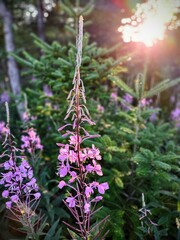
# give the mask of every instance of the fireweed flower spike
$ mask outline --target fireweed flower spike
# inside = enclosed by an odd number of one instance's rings
[[[24,132],[28,135],[23,135],[21,138],[21,139],[23,143],[21,146],[22,149],[26,149],[29,153],[33,154],[34,153],[36,149],[42,150],[43,148],[43,146],[41,144],[40,138],[37,134],[34,128],[31,128],[27,130]]]
[[[82,52],[83,28],[83,17],[80,15],[79,22],[79,33],[77,39],[77,51],[75,72],[73,80],[73,87],[68,96],[68,99],[70,103],[65,119],[71,116],[72,118],[72,124],[67,124],[59,129],[61,131],[68,128],[63,136],[68,136],[69,139],[67,144],[58,143],[57,145],[60,147],[58,159],[59,160],[58,173],[59,177],[62,178],[66,177],[65,179],[60,181],[58,187],[61,189],[67,186],[72,190],[64,202],[76,220],[77,227],[73,227],[66,223],[65,224],[72,230],[82,239],[91,239],[88,237],[92,236],[99,239],[104,239],[107,233],[100,238],[102,228],[99,228],[99,231],[95,237],[93,231],[96,227],[91,228],[90,221],[93,214],[98,211],[95,207],[98,201],[102,200],[103,196],[102,196],[109,187],[107,182],[101,183],[96,181],[90,182],[89,176],[101,176],[103,175],[100,163],[101,159],[100,152],[93,144],[91,148],[87,147],[82,147],[86,139],[97,137],[100,135],[90,135],[83,126],[85,124],[94,125],[94,122],[90,118],[89,112],[86,106],[86,101],[84,85],[80,75],[80,71]],[[108,216],[101,221],[103,223],[107,220]]]
[[[6,105],[7,119],[6,132],[6,137],[3,146],[5,150],[0,157],[6,161],[0,166],[4,168],[4,172],[1,173],[0,185],[3,185],[5,189],[2,193],[2,197],[6,199],[6,208],[8,208],[16,218],[20,222],[23,224],[23,227],[28,227],[30,232],[34,231],[31,223],[31,219],[35,214],[35,208],[36,208],[41,195],[38,190],[38,186],[37,185],[36,180],[33,175],[33,171],[31,167],[24,156],[18,155],[20,151],[16,146],[16,144],[14,140],[14,136],[11,134],[9,124],[9,110],[7,102]]]

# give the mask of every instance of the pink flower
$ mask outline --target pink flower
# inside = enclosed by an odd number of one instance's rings
[[[50,97],[54,96],[53,95],[53,94],[49,86],[47,85],[45,85],[44,84],[43,89],[45,96]]]
[[[75,145],[76,145],[78,140],[77,135],[72,135],[74,136],[70,136],[70,141],[69,139],[70,144]],[[81,143],[82,139],[83,138],[79,137],[79,143]]]
[[[73,197],[68,197],[66,200],[66,201],[69,205],[69,207],[75,207],[76,203],[75,202],[75,198]]]
[[[21,148],[28,148],[29,146],[29,137],[27,136],[23,136],[21,137],[21,141],[22,141],[25,143],[21,145]]]
[[[62,181],[59,182],[58,186],[61,190],[65,185],[66,187],[66,182],[62,180]]]
[[[29,116],[28,112],[24,112],[23,115],[23,120],[28,121],[29,120]]]
[[[131,108],[127,105],[131,105],[133,102],[133,97],[129,94],[127,93],[121,98],[125,101],[123,102],[124,101],[121,102],[122,108],[123,110],[127,111]]]
[[[29,171],[28,172],[28,177],[30,180],[33,176],[33,171],[31,170]]]
[[[90,211],[90,204],[89,203],[85,203],[84,207],[84,211],[85,213],[89,213]]]
[[[77,157],[77,153],[76,153],[72,150],[70,150],[69,155],[69,159],[71,163],[75,163],[76,162],[78,158]]]
[[[94,169],[92,165],[88,164],[86,167],[86,171],[91,173],[93,170]]]
[[[32,153],[33,151],[33,149],[38,149],[43,150],[43,145],[42,147],[41,142],[39,137],[36,133],[36,131],[32,128],[31,128],[25,132],[29,135],[27,136],[22,136],[21,141],[24,143],[21,146],[22,149],[27,149],[29,153]]]
[[[98,187],[99,185],[99,183],[95,181],[94,180],[91,184],[90,182],[90,186],[94,188]]]
[[[158,118],[158,113],[154,113],[156,112],[152,113],[150,117],[149,118],[151,122],[155,122]]]
[[[10,197],[11,201],[17,203],[19,199],[17,195],[14,195]]]
[[[123,98],[127,103],[131,104],[133,102],[133,98],[130,94],[126,93],[123,97]]]
[[[101,194],[104,194],[105,192],[105,190],[109,189],[109,186],[107,182],[99,184],[98,188],[98,192]]]
[[[11,201],[7,201],[6,203],[6,207],[7,209],[11,209],[12,205],[12,202]]]
[[[88,154],[89,158],[96,159],[97,160],[101,160],[100,152],[99,149],[95,148],[94,144],[93,144],[91,149],[88,149]]]
[[[96,163],[95,159],[94,161],[93,159],[93,164],[94,166],[93,171],[95,172],[100,176],[104,175],[103,174],[101,169],[101,165]]]
[[[9,195],[9,191],[8,190],[4,190],[2,193],[2,197],[7,198],[8,198]]]
[[[152,99],[147,100],[147,98],[146,100],[145,98],[141,100],[140,103],[141,107],[149,106],[152,102]]]
[[[34,141],[36,140],[36,133],[34,129],[32,128],[27,131],[29,136],[33,142]]]
[[[41,196],[42,195],[38,192],[34,194],[35,199],[38,200]]]
[[[4,165],[5,170],[9,170],[13,165],[13,162],[11,158],[10,160],[5,162]]]
[[[29,181],[31,182],[26,183],[27,186],[32,186],[36,183],[36,179],[34,178],[33,178]]]
[[[60,177],[65,177],[67,175],[69,168],[66,166],[61,166],[59,171]]]
[[[98,104],[97,107],[97,111],[100,113],[104,113],[104,107],[102,105]]]
[[[77,177],[77,173],[74,171],[70,171],[72,172],[69,172],[71,176],[71,180],[70,178],[69,183],[73,183]]]
[[[116,92],[112,92],[110,96],[111,100],[115,102],[117,102],[118,98],[117,93]]]
[[[180,128],[180,102],[178,102],[175,109],[171,112],[171,118],[174,122],[177,128]]]
[[[85,192],[86,197],[89,198],[90,197],[92,193],[94,193],[93,189],[90,187],[86,187]]]
[[[66,144],[64,148],[60,148],[60,153],[58,157],[59,160],[62,161],[63,161],[68,158],[69,152],[69,146],[67,145]]]
[[[87,156],[84,152],[80,151],[79,154],[81,162],[87,161],[86,160]]]

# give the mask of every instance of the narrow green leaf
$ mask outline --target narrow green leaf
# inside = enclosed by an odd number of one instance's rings
[[[32,68],[33,64],[32,66],[32,63],[28,62],[30,61],[27,61],[13,53],[10,53],[11,57],[12,55],[14,59],[22,65],[27,66]]]
[[[86,8],[82,8],[84,9],[78,14],[80,15],[87,16],[92,12],[94,8],[94,4],[92,3],[95,1],[91,1],[84,7]]]
[[[134,90],[130,88],[125,82],[120,79],[118,79],[118,78],[114,76],[111,76],[109,77],[110,79],[111,80],[119,87],[124,91],[128,93],[136,98],[138,97],[137,94],[133,91]]]
[[[49,50],[53,50],[52,49],[51,45],[48,44],[41,39],[33,33],[29,34],[32,36],[36,43],[38,42],[39,43],[38,46],[43,46],[43,48],[45,48]]]
[[[171,170],[171,166],[169,164],[159,161],[154,161],[155,166],[162,169],[166,171],[170,171]]]
[[[70,16],[68,17],[72,17],[76,16],[76,14],[73,9],[72,7],[65,6],[67,5],[65,4],[61,1],[61,8]]]
[[[47,233],[45,238],[43,239],[46,240],[52,240],[53,235],[54,235],[59,222],[59,219],[55,222],[54,223]]]
[[[147,98],[151,97],[160,93],[165,90],[167,90],[167,89],[176,85],[179,83],[180,83],[180,78],[178,78],[173,80],[167,79],[158,84],[153,88],[149,91],[145,93],[144,97]]]
[[[67,65],[68,66],[72,66],[72,64],[64,59],[59,57],[57,60],[58,63]]]
[[[71,237],[75,240],[81,240],[81,238],[74,232],[68,228],[67,229]]]

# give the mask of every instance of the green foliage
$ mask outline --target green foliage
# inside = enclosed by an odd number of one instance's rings
[[[119,88],[120,86],[120,89],[124,91],[137,98],[138,95],[132,90],[134,89],[132,89],[122,80],[117,77],[113,77],[115,76],[111,77],[110,76],[110,80],[112,80]]]
[[[112,202],[117,203],[124,211],[123,218],[125,222],[123,229],[126,234],[124,239],[144,239],[145,236],[148,239],[166,239],[168,237],[176,238],[176,227],[173,228],[171,224],[174,222],[178,215],[176,209],[179,181],[178,175],[180,160],[179,152],[180,150],[176,144],[175,136],[176,132],[169,123],[165,123],[160,120],[153,123],[150,120],[151,113],[159,111],[146,106],[146,107],[141,106],[141,100],[147,96],[152,96],[178,83],[179,79],[171,81],[165,81],[152,89],[144,93],[143,83],[144,79],[140,76],[135,82],[135,91],[122,81],[116,77],[116,80],[112,79],[117,86],[134,97],[133,104],[126,103],[124,99],[119,96],[120,103],[129,107],[123,113],[120,104],[116,111],[116,115],[111,116],[113,110],[107,109],[110,113],[104,122],[104,126],[110,124],[108,129],[104,128],[104,132],[116,142],[116,148],[120,151],[113,151],[111,161],[104,156],[106,163],[105,169],[110,183],[113,182],[109,193],[113,198]],[[148,227],[144,226],[144,228],[140,227],[140,223],[138,220],[138,209],[140,209],[140,198],[142,192],[148,200],[148,206],[151,210],[153,219],[158,222],[157,226],[152,225]],[[117,186],[114,189],[115,184],[113,181],[115,167],[116,172],[120,172],[119,176],[123,184],[120,192]],[[107,149],[114,149],[113,141],[111,140]],[[117,209],[116,204],[112,208]],[[129,227],[131,230],[129,233]]]
[[[178,84],[179,82],[180,84],[180,78],[179,78],[172,80],[168,79],[161,82],[147,92],[145,93],[144,97],[146,98],[151,97],[160,93],[165,90]]]
[[[55,221],[54,223],[46,234],[45,238],[43,239],[46,240],[58,240],[60,236],[62,230],[60,227],[57,231],[59,220]]]

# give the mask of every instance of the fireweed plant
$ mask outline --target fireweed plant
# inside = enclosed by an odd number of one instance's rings
[[[93,144],[91,148],[87,147],[82,147],[82,144],[88,139],[100,136],[98,135],[90,135],[83,126],[86,123],[93,126],[95,124],[90,118],[89,112],[86,106],[86,101],[84,85],[80,75],[80,70],[82,54],[83,28],[83,17],[80,15],[79,22],[79,31],[76,44],[77,44],[76,66],[73,81],[73,87],[68,96],[69,106],[65,120],[71,116],[72,124],[70,122],[58,129],[61,131],[68,128],[63,136],[69,138],[69,143],[67,144],[58,143],[57,145],[60,147],[58,159],[59,161],[58,172],[59,178],[66,178],[60,181],[58,187],[61,189],[66,186],[72,190],[68,194],[68,195],[64,202],[67,207],[76,220],[76,227],[74,227],[69,224],[64,222],[69,228],[68,230],[72,238],[76,237],[76,239],[104,239],[108,232],[102,234],[104,225],[108,217],[106,217],[100,222],[91,227],[91,217],[103,207],[96,209],[96,203],[103,199],[103,195],[109,187],[108,182],[101,183],[94,181],[89,181],[93,175],[103,176],[101,166],[99,163],[101,159],[100,152]],[[101,223],[103,226],[99,227]]]
[[[1,175],[0,185],[4,186],[5,189],[2,193],[2,197],[6,199],[6,208],[10,210],[12,214],[12,219],[21,222],[22,226],[21,230],[27,234],[27,239],[38,239],[34,237],[36,236],[35,229],[38,223],[38,219],[35,212],[41,195],[38,190],[38,186],[34,177],[33,170],[29,164],[26,157],[22,155],[22,151],[16,147],[15,137],[11,134],[10,130],[9,119],[9,111],[8,104],[6,101],[7,123],[5,127],[4,125],[3,131],[5,136],[5,140],[2,145],[5,150],[0,157],[5,161],[0,165],[4,170]]]

